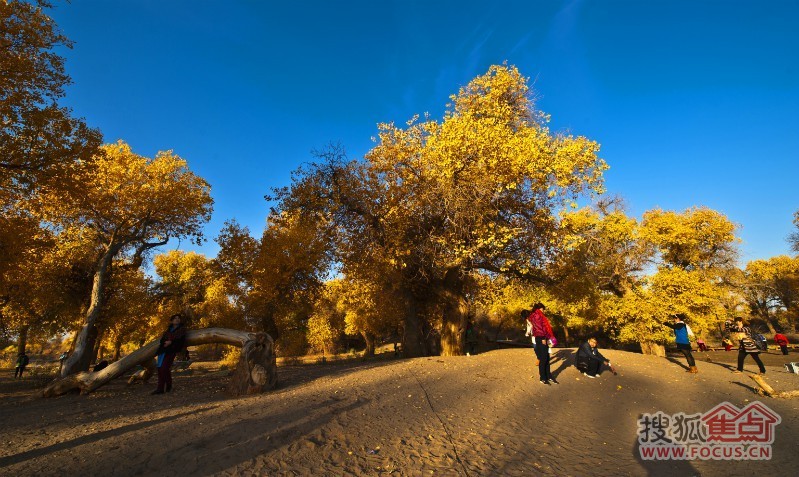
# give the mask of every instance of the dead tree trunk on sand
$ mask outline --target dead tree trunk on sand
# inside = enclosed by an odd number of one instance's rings
[[[252,393],[274,388],[277,383],[277,371],[273,339],[265,333],[254,333],[222,328],[209,328],[188,331],[186,337],[186,346],[205,344],[220,343],[242,347],[242,353],[229,390],[235,394]],[[146,367],[139,373],[144,380],[151,375],[155,365],[154,361],[159,345],[159,341],[153,341],[102,370],[98,372],[82,372],[57,379],[48,385],[43,392],[44,397],[52,397],[78,390],[83,394],[91,392],[138,365]]]
[[[759,387],[758,393],[767,396],[777,398],[792,398],[799,397],[799,390],[788,391],[778,392],[774,390],[771,386],[766,383],[762,376],[756,375],[751,375],[750,378],[754,380]]]

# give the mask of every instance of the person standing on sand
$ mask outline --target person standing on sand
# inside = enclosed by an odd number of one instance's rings
[[[733,329],[734,337],[739,343],[739,349],[737,370],[733,373],[738,374],[742,373],[745,359],[747,355],[751,356],[757,364],[761,375],[766,373],[765,367],[759,356],[760,350],[752,337],[752,333],[750,328],[744,326],[742,317],[736,317]]]
[[[673,315],[674,323],[664,323],[665,326],[673,329],[675,336],[675,340],[677,347],[680,351],[686,357],[689,368],[686,372],[694,373],[698,373],[698,369],[695,364],[695,361],[692,355],[692,350],[689,339],[689,329],[687,325],[684,321],[686,317],[684,314],[681,313]]]
[[[477,331],[472,320],[470,319],[467,324],[466,332],[465,333],[467,348],[467,356],[474,355],[476,354],[476,349],[478,341]]]
[[[16,380],[17,376],[21,379],[23,376],[24,371],[29,362],[29,358],[24,351],[19,354],[17,359],[14,377]]]
[[[783,334],[777,332],[774,336],[775,343],[779,346],[783,355],[788,355],[788,345],[789,343],[787,337]]]
[[[540,302],[533,305],[533,311],[528,320],[531,325],[531,331],[535,344],[535,352],[538,362],[540,383],[549,385],[551,383],[558,384],[557,380],[552,376],[550,366],[550,357],[549,348],[550,344],[555,337],[549,321],[542,311],[547,308]]]
[[[172,385],[171,368],[177,353],[181,351],[185,343],[186,331],[181,322],[183,317],[179,314],[175,314],[170,317],[170,324],[168,328],[161,337],[160,344],[157,353],[158,383],[157,388],[152,394],[161,394],[172,391]]]
[[[586,342],[582,344],[578,350],[575,362],[575,366],[587,377],[592,378],[596,378],[600,370],[603,363],[610,366],[610,361],[605,358],[598,350],[597,345],[597,341],[594,337],[590,337]]]

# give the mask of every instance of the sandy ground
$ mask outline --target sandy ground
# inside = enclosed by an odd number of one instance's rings
[[[280,367],[280,388],[267,394],[229,400],[223,390],[228,379],[220,373],[176,376],[174,392],[160,396],[149,396],[152,386],[127,386],[119,380],[87,396],[71,395],[49,399],[36,397],[42,379],[11,380],[7,373],[0,380],[0,475],[297,475],[490,476],[559,475],[706,476],[798,475],[799,459],[799,400],[764,399],[754,394],[749,376],[730,373],[735,352],[699,354],[699,375],[686,374],[681,359],[666,359],[617,351],[606,351],[620,375],[605,374],[591,381],[571,367],[571,350],[559,350],[553,369],[561,384],[549,386],[539,384],[530,349],[505,349],[468,357],[391,359]],[[704,412],[725,400],[740,407],[754,400],[762,401],[783,417],[777,428],[772,460],[763,462],[689,461],[648,462],[637,457],[637,420],[642,412]],[[773,353],[766,356],[769,383],[779,390],[799,389],[799,375],[785,373],[781,363],[799,360],[799,352],[786,357]],[[750,360],[746,370],[757,371]]]

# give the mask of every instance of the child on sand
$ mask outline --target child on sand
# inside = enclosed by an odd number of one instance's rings
[[[686,357],[689,368],[686,372],[694,373],[698,373],[698,370],[695,364],[695,361],[692,355],[692,350],[689,339],[688,326],[684,321],[686,317],[684,314],[681,313],[673,315],[674,323],[664,323],[664,325],[673,329],[675,336],[675,340],[677,347],[680,351]]]
[[[752,337],[751,329],[743,325],[743,319],[739,317],[735,318],[734,333],[734,337],[739,343],[738,365],[737,370],[733,372],[737,374],[743,372],[744,361],[747,355],[751,356],[757,364],[761,375],[767,373],[764,365],[759,356],[760,350]]]
[[[531,331],[535,344],[535,351],[538,362],[540,383],[548,385],[551,383],[558,384],[551,373],[550,364],[550,355],[549,348],[551,341],[555,338],[549,321],[542,311],[546,308],[541,302],[534,304],[533,312],[528,319],[531,325]]]

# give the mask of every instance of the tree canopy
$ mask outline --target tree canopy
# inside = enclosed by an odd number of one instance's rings
[[[48,2],[0,1],[0,268],[0,333],[24,350],[28,333],[52,336],[73,333],[73,352],[61,371],[65,376],[86,369],[104,343],[111,343],[116,360],[126,345],[155,337],[171,313],[183,313],[192,325],[265,331],[275,338],[278,353],[334,352],[356,336],[370,355],[381,341],[401,339],[405,356],[463,354],[466,323],[480,320],[496,333],[520,327],[522,311],[543,300],[558,331],[568,339],[596,333],[619,345],[638,342],[644,350],[655,351],[671,338],[661,323],[673,313],[684,313],[697,335],[712,333],[724,319],[747,313],[773,330],[796,328],[799,309],[799,268],[796,257],[779,256],[738,265],[739,226],[719,211],[699,206],[677,211],[654,208],[635,218],[626,213],[622,199],[605,194],[604,175],[608,168],[594,139],[550,129],[549,116],[538,108],[528,80],[513,65],[494,65],[452,94],[442,118],[416,114],[403,124],[378,123],[373,147],[362,157],[351,158],[339,144],[315,152],[313,161],[293,172],[291,183],[266,195],[272,206],[261,234],[229,220],[216,238],[220,250],[215,258],[175,249],[153,257],[153,277],[141,268],[158,247],[173,239],[201,245],[213,205],[209,184],[171,150],[144,157],[122,140],[101,146],[101,135],[59,103],[71,81],[56,50],[73,45],[45,12]],[[787,238],[794,252],[799,252],[798,230]],[[793,221],[799,231],[799,211]]]

